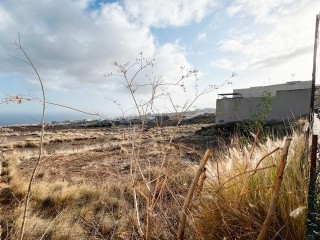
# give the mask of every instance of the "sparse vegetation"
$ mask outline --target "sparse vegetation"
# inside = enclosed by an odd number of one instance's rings
[[[20,39],[16,45],[23,53],[37,75],[42,88],[43,100],[39,100],[43,105],[41,132],[19,133],[4,129],[1,133],[6,139],[1,144],[2,179],[6,184],[0,188],[1,216],[10,209],[1,222],[1,227],[6,229],[5,239],[148,239],[254,239],[258,236],[272,200],[271,194],[282,140],[269,138],[265,135],[265,121],[270,111],[270,95],[266,94],[255,117],[253,125],[248,125],[248,133],[256,133],[253,144],[250,140],[245,144],[237,138],[233,138],[230,145],[221,143],[213,145],[207,142],[203,145],[186,146],[180,143],[181,137],[191,138],[201,126],[186,125],[180,128],[183,117],[176,120],[176,126],[163,126],[159,124],[151,128],[146,128],[146,116],[149,111],[156,112],[155,100],[166,97],[175,113],[188,111],[199,97],[220,87],[211,85],[199,91],[197,80],[197,70],[187,71],[176,83],[165,83],[161,77],[157,77],[152,74],[146,74],[146,82],[135,82],[140,74],[153,65],[153,61],[146,60],[141,53],[140,58],[133,63],[120,64],[114,61],[117,72],[132,98],[135,114],[138,114],[137,125],[130,124],[124,128],[114,126],[107,129],[95,129],[91,131],[75,130],[66,130],[59,132],[45,131],[44,118],[46,101],[41,79],[30,59],[21,46]],[[305,214],[307,190],[306,173],[307,168],[305,150],[305,137],[303,133],[294,132],[292,146],[289,152],[279,202],[273,200],[273,205],[278,211],[269,228],[267,224],[267,234],[270,238],[283,239],[302,239],[305,234]],[[194,92],[183,106],[176,106],[172,92],[166,91],[166,87],[176,87],[186,91],[185,81],[189,78],[194,78]],[[191,161],[198,162],[206,148],[217,148],[213,158],[207,166],[197,169]],[[137,92],[143,88],[150,92],[150,96],[139,99]],[[15,97],[13,101],[20,103],[27,99]],[[208,150],[205,159],[211,158],[211,150]],[[223,84],[236,75],[232,74]]]
[[[131,154],[129,136],[123,138],[123,133],[113,134],[105,130],[92,129],[86,133],[88,137],[80,142],[67,141],[61,142],[49,142],[45,147],[45,159],[36,175],[26,225],[24,239],[141,239],[136,223],[136,216],[130,171]],[[259,233],[271,200],[271,190],[282,141],[269,139],[264,143],[258,143],[254,146],[247,146],[234,139],[231,146],[220,146],[206,168],[206,177],[201,193],[197,190],[187,214],[187,226],[185,230],[185,239],[255,239]],[[159,142],[158,138],[166,140],[173,128],[168,126],[161,132],[156,128],[149,130],[146,137],[141,140],[141,170],[151,184],[155,184],[159,176],[166,176],[165,181],[157,191],[157,201],[152,213],[149,229],[150,239],[175,239],[178,227],[179,215],[183,202],[195,173],[194,165],[184,157],[189,150],[178,144],[171,145],[166,141]],[[301,133],[294,133],[277,210],[277,214],[268,234],[279,239],[298,239],[305,234],[305,214],[307,190],[306,176],[307,166],[301,167],[301,163],[306,163],[305,144],[305,135]],[[27,152],[16,146],[2,153],[3,179],[7,178],[8,185],[0,191],[1,204],[7,209],[11,209],[10,214],[6,214],[6,222],[2,219],[3,228],[7,226],[9,239],[16,239],[22,219],[22,202],[27,190],[27,182],[36,152]],[[147,218],[148,190],[142,175],[136,177],[137,200],[139,209],[141,227],[145,230]],[[179,131],[191,132],[202,127],[185,125],[178,128],[177,136],[184,133]],[[67,151],[75,143],[82,145],[86,142],[87,148],[82,151]],[[99,139],[93,140],[89,137],[96,131],[105,132],[99,145]],[[165,172],[161,166],[164,151],[167,151],[168,166]],[[109,148],[105,144],[108,137],[114,139]],[[54,132],[47,132],[48,136],[54,136]],[[78,136],[77,131],[73,130],[73,135]],[[25,140],[31,136],[24,135]],[[59,148],[66,149],[65,153]],[[52,151],[53,146],[57,152]]]
[[[66,180],[50,175],[47,171],[43,172],[46,177],[36,177],[33,187],[33,194],[30,202],[29,215],[27,219],[24,239],[39,239],[42,235],[44,239],[97,239],[101,238],[110,239],[139,239],[138,231],[135,225],[135,212],[133,202],[133,193],[129,173],[124,169],[119,169],[123,174],[118,173],[110,176],[107,172],[105,180],[102,176],[96,176],[92,180],[89,176],[71,180]],[[168,174],[167,182],[158,200],[160,204],[154,209],[151,236],[167,239],[174,238],[168,227],[177,225],[177,211],[180,207],[181,198],[177,194],[184,194],[192,177],[192,166],[188,166],[179,159],[169,160],[174,166]],[[11,193],[11,207],[16,210],[6,219],[11,219],[10,239],[14,239],[21,224],[23,209],[20,205],[27,191],[27,182],[29,171],[20,168],[21,163],[17,160],[17,156],[11,151],[4,154],[4,161],[10,163],[8,171],[10,178],[10,186],[6,191]],[[139,178],[137,184],[137,196],[141,209],[141,214],[145,214],[143,206],[146,202],[147,189],[144,184],[143,179]],[[156,162],[145,169],[153,180],[161,173],[161,168]],[[92,166],[83,171],[95,171]]]
[[[238,129],[239,133],[240,131],[241,140],[248,143],[248,141],[253,133],[255,133],[260,139],[264,139],[264,140],[270,136],[270,130],[268,126],[267,125],[267,119],[272,110],[272,97],[271,92],[265,91],[264,91],[259,104],[256,106],[257,110],[251,114],[251,118],[250,119],[243,122],[237,123]]]

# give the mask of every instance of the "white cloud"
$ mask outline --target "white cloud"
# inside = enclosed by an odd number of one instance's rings
[[[161,86],[156,87],[158,93],[164,90],[169,90],[173,88],[175,83],[177,83],[185,72],[193,69],[193,66],[186,60],[184,49],[177,44],[168,43],[158,47],[155,52],[152,66],[145,67],[141,72],[140,71],[132,83],[133,86],[138,86],[138,89],[134,92],[142,99],[146,99],[151,96],[149,93],[151,92],[152,86],[150,86],[150,80],[161,78]],[[129,67],[127,74],[129,81],[132,80],[134,75],[138,72],[140,68],[140,64],[136,64]],[[109,78],[109,83],[122,82],[121,86],[127,85],[126,80],[122,77],[117,77],[117,74]],[[115,67],[112,72],[114,73],[118,68]],[[186,83],[186,87],[189,87],[188,83]],[[108,87],[104,84],[104,88]],[[145,97],[141,95],[146,95]],[[145,61],[142,62],[145,64]]]
[[[231,71],[232,72],[236,72],[241,71],[247,68],[248,66],[248,64],[246,63],[242,63],[238,64],[230,60],[223,58],[224,59],[220,59],[213,61],[210,62],[210,66],[212,66],[227,70]]]
[[[238,16],[240,17],[253,16],[257,22],[264,22],[271,23],[279,21],[283,17],[292,13],[296,11],[312,0],[286,0],[281,1],[277,0],[254,0],[256,1],[248,0],[235,0],[227,9],[227,14],[231,16]]]
[[[220,60],[212,61],[210,64],[210,66],[214,66],[220,68],[228,70],[234,70],[235,68],[235,66],[233,62],[227,59],[218,59]]]
[[[243,52],[245,45],[251,42],[255,39],[255,34],[251,33],[250,34],[246,33],[239,32],[237,33],[232,29],[229,31],[232,36],[236,36],[236,38],[226,39],[223,40],[218,42],[218,46],[220,49],[221,50],[227,52],[227,51],[234,52]]]
[[[13,24],[13,20],[9,12],[5,11],[5,9],[3,9],[0,5],[0,30],[2,30],[2,31],[7,29],[8,27],[9,26]]]
[[[231,37],[222,40],[218,43],[219,49],[225,53],[239,53],[241,57],[236,59],[242,59],[242,62],[238,60],[236,65],[240,65],[248,69],[267,68],[282,64],[307,54],[311,54],[313,46],[315,16],[317,13],[317,9],[320,9],[320,2],[311,2],[307,5],[303,5],[302,1],[298,1],[294,6],[300,6],[300,8],[295,7],[295,11],[288,14],[277,20],[277,23],[269,23],[268,30],[258,34],[248,33],[249,32],[235,34],[233,33]],[[280,12],[282,8],[279,7],[279,1],[274,2],[278,8],[274,8],[272,3],[270,9],[265,9],[262,7],[260,14],[256,13],[257,19],[262,19],[259,17],[263,16],[266,17],[272,9],[276,12]],[[248,6],[249,2],[247,1],[237,1],[237,3],[244,3],[243,7]],[[252,2],[252,6],[257,6]]]
[[[86,8],[91,1],[35,0],[31,2],[12,0],[4,3],[0,8],[0,70],[2,75],[19,74],[26,78],[29,83],[34,84],[34,76],[28,65],[7,56],[11,55],[22,57],[20,53],[10,44],[17,38],[17,33],[20,32],[22,43],[35,65],[39,67],[39,71],[43,78],[47,89],[56,90],[65,90],[83,87],[88,84],[94,84],[99,90],[99,85],[105,88],[115,89],[115,83],[108,82],[104,75],[112,70],[111,62],[116,61],[124,63],[135,59],[141,51],[148,58],[156,58],[159,73],[168,73],[168,78],[173,79],[177,77],[177,70],[181,65],[190,66],[183,52],[177,44],[167,44],[159,46],[148,28],[131,20],[121,5],[115,3],[111,4],[105,4],[98,10],[93,11]],[[202,14],[200,10],[196,15],[200,18]],[[2,27],[3,23],[7,27]]]
[[[243,51],[244,45],[241,41],[233,39],[229,39],[218,42],[218,45],[221,51],[239,52]]]
[[[185,57],[184,49],[178,46],[180,45],[168,43],[160,47],[157,52],[155,56],[157,60],[158,64],[157,65],[156,72],[158,75],[162,75],[166,83],[175,83],[181,79],[182,75],[186,71],[192,70],[193,66],[189,63]],[[181,68],[185,70],[182,71]]]
[[[205,40],[206,38],[206,34],[204,31],[203,33],[199,33],[197,37],[198,40]]]
[[[124,5],[126,10],[134,19],[138,21],[142,24],[146,26],[161,27],[171,26],[175,27],[184,26],[194,21],[197,22],[201,21],[204,17],[213,11],[217,5],[217,0],[199,0],[195,1],[191,0],[164,0],[160,1],[156,0],[125,0]]]

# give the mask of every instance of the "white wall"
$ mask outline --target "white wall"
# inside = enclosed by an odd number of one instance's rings
[[[276,91],[276,95],[272,97],[272,110],[267,120],[268,123],[272,123],[283,122],[287,120],[297,118],[302,116],[306,116],[309,112],[310,108],[311,88],[306,89],[298,89],[292,90]],[[261,97],[248,97],[246,98],[225,98],[217,100],[216,109],[216,124],[224,124],[236,122],[240,122],[246,120],[252,120],[252,114],[258,111],[257,105],[261,102]]]
[[[282,90],[287,90],[306,89],[311,88],[312,81],[294,81],[292,82],[288,82],[284,84],[280,84],[267,86],[262,86],[252,87],[244,89],[235,89],[234,88],[233,93],[239,93],[243,95],[241,96],[245,98],[252,97],[261,97],[265,91],[271,92],[271,96],[276,96],[276,92]]]

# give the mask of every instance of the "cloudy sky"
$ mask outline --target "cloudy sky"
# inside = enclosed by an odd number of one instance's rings
[[[142,55],[148,60],[154,59],[154,66],[143,70],[134,81],[137,85],[146,83],[149,79],[160,79],[168,85],[159,90],[169,92],[175,104],[181,106],[198,88],[198,92],[210,86],[223,84],[234,72],[238,75],[227,81],[233,84],[226,84],[218,89],[203,96],[195,102],[194,108],[215,107],[215,101],[218,93],[231,92],[233,88],[240,88],[311,79],[315,18],[320,9],[320,0],[196,0],[124,0],[120,1],[100,0],[0,0],[0,89],[12,95],[41,97],[39,82],[30,66],[16,58],[24,58],[12,43],[18,40],[19,32],[22,45],[32,60],[42,77],[48,101],[110,116],[122,115],[113,101],[117,101],[125,109],[133,108],[133,101],[121,78],[117,76],[104,76],[109,73],[118,70],[111,64],[116,61],[120,64],[133,63]],[[37,103],[7,104],[1,103],[0,118],[22,114],[30,116],[40,111],[41,105]],[[188,71],[198,69],[198,81],[191,77],[186,80],[184,89],[170,85],[179,81]],[[154,104],[157,111],[166,112],[173,110],[165,97],[161,95]],[[69,110],[48,106],[48,114],[59,114],[66,118],[72,114]],[[135,92],[138,100],[146,100],[150,95],[150,89],[145,88]],[[128,78],[132,77],[138,67],[134,66],[128,72]],[[2,92],[0,96],[2,100],[7,96]]]

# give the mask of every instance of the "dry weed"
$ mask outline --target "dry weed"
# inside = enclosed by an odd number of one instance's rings
[[[274,140],[268,139],[266,142],[257,146],[237,146],[220,153],[215,157],[215,161],[210,163],[207,169],[208,177],[204,189],[200,206],[195,212],[196,220],[195,228],[204,239],[255,239],[258,235],[270,204],[272,186],[279,157],[279,151],[275,151],[271,156],[267,154],[282,145],[282,140]],[[288,159],[277,209],[277,213],[273,224],[269,230],[268,235],[270,238],[274,237],[277,239],[303,239],[305,235],[305,223],[306,215],[303,210],[296,218],[291,217],[290,213],[296,209],[307,204],[307,192],[306,173],[301,167],[301,163],[306,161],[305,151],[306,147],[305,134],[294,133],[292,143],[289,150]]]

